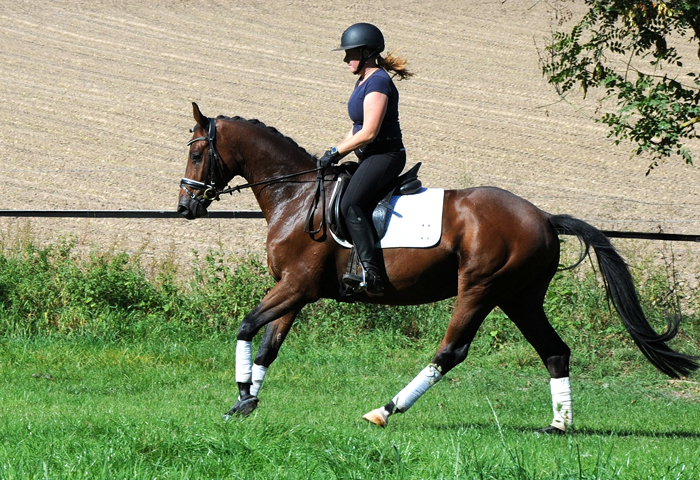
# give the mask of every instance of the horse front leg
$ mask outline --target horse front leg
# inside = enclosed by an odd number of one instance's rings
[[[239,382],[239,397],[236,403],[225,416],[230,416],[235,414],[239,414],[245,416],[251,413],[257,406],[259,402],[259,393],[262,386],[269,367],[277,357],[279,351],[295,319],[298,312],[290,312],[290,313],[274,321],[267,325],[251,369],[251,373],[250,384]]]
[[[297,312],[291,312],[287,315],[274,321],[266,326],[252,369],[252,385],[250,389],[251,395],[258,396],[268,369],[277,357],[280,349],[296,318]]]
[[[246,416],[253,412],[258,404],[258,394],[269,366],[273,362],[297,315],[306,303],[282,284],[277,284],[264,298],[243,320],[239,329],[237,337],[235,378],[239,389],[238,400],[225,416],[237,415]],[[262,327],[267,326],[266,331],[257,354],[255,364],[252,360],[252,340]]]

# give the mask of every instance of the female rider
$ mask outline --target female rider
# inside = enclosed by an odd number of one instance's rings
[[[345,60],[351,72],[359,77],[348,102],[348,112],[353,124],[351,129],[341,142],[326,152],[319,160],[319,165],[325,167],[336,162],[354,150],[359,160],[359,166],[350,181],[341,202],[341,211],[364,272],[364,276],[345,274],[342,281],[356,291],[365,286],[368,293],[381,294],[383,290],[380,267],[375,254],[375,235],[371,220],[372,211],[390,183],[398,177],[406,164],[406,155],[402,140],[398,108],[399,94],[388,72],[394,72],[401,80],[413,76],[406,68],[406,60],[390,54],[384,59],[379,55],[385,48],[384,37],[376,26],[366,23],[358,23],[351,26],[342,34],[340,47],[334,50],[345,50]]]

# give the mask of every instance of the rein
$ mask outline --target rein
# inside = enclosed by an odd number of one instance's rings
[[[315,235],[323,231],[323,233],[319,241],[323,241],[325,236],[326,216],[326,199],[324,177],[324,171],[325,167],[317,167],[317,173],[316,186],[312,202],[307,213],[307,215],[304,227],[304,232],[310,235],[312,240],[316,240]],[[318,229],[313,229],[313,218],[319,202],[319,197],[322,204],[321,208],[322,216]]]
[[[307,214],[304,226],[304,232],[310,235],[315,240],[315,235],[325,230],[326,222],[326,199],[324,179],[325,166],[276,177],[258,182],[217,189],[215,179],[215,167],[221,169],[222,161],[216,147],[216,125],[214,117],[209,120],[208,136],[202,136],[191,139],[185,146],[189,146],[198,141],[207,141],[209,145],[208,149],[209,159],[207,170],[208,183],[198,181],[183,177],[180,182],[180,186],[188,195],[192,199],[202,204],[207,201],[219,201],[222,194],[231,194],[235,191],[239,192],[243,189],[250,188],[261,185],[267,185],[310,173],[317,172],[313,199]],[[318,229],[313,229],[313,218],[320,200],[322,216]],[[199,197],[189,189],[203,192]]]

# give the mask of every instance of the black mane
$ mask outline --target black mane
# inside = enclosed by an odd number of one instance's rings
[[[261,121],[257,119],[246,119],[242,117],[238,116],[230,117],[222,115],[218,115],[217,119],[223,119],[229,121],[235,121],[246,122],[264,129],[273,135],[284,140],[284,141],[298,149],[306,155],[311,157],[316,159],[316,157],[307,152],[304,148],[298,145],[296,141],[289,137],[284,135],[275,128],[267,125]]]

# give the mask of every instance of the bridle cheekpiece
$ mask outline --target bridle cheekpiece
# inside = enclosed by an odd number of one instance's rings
[[[221,158],[216,148],[216,120],[213,118],[209,118],[208,135],[193,138],[185,145],[189,146],[198,141],[208,141],[208,153],[209,159],[207,167],[207,175],[206,179],[208,183],[201,182],[186,178],[182,178],[180,184],[181,188],[194,200],[200,203],[204,201],[220,200],[220,194],[224,192],[217,189],[215,179],[215,169],[222,164]],[[203,192],[200,198],[188,189],[191,189]]]

